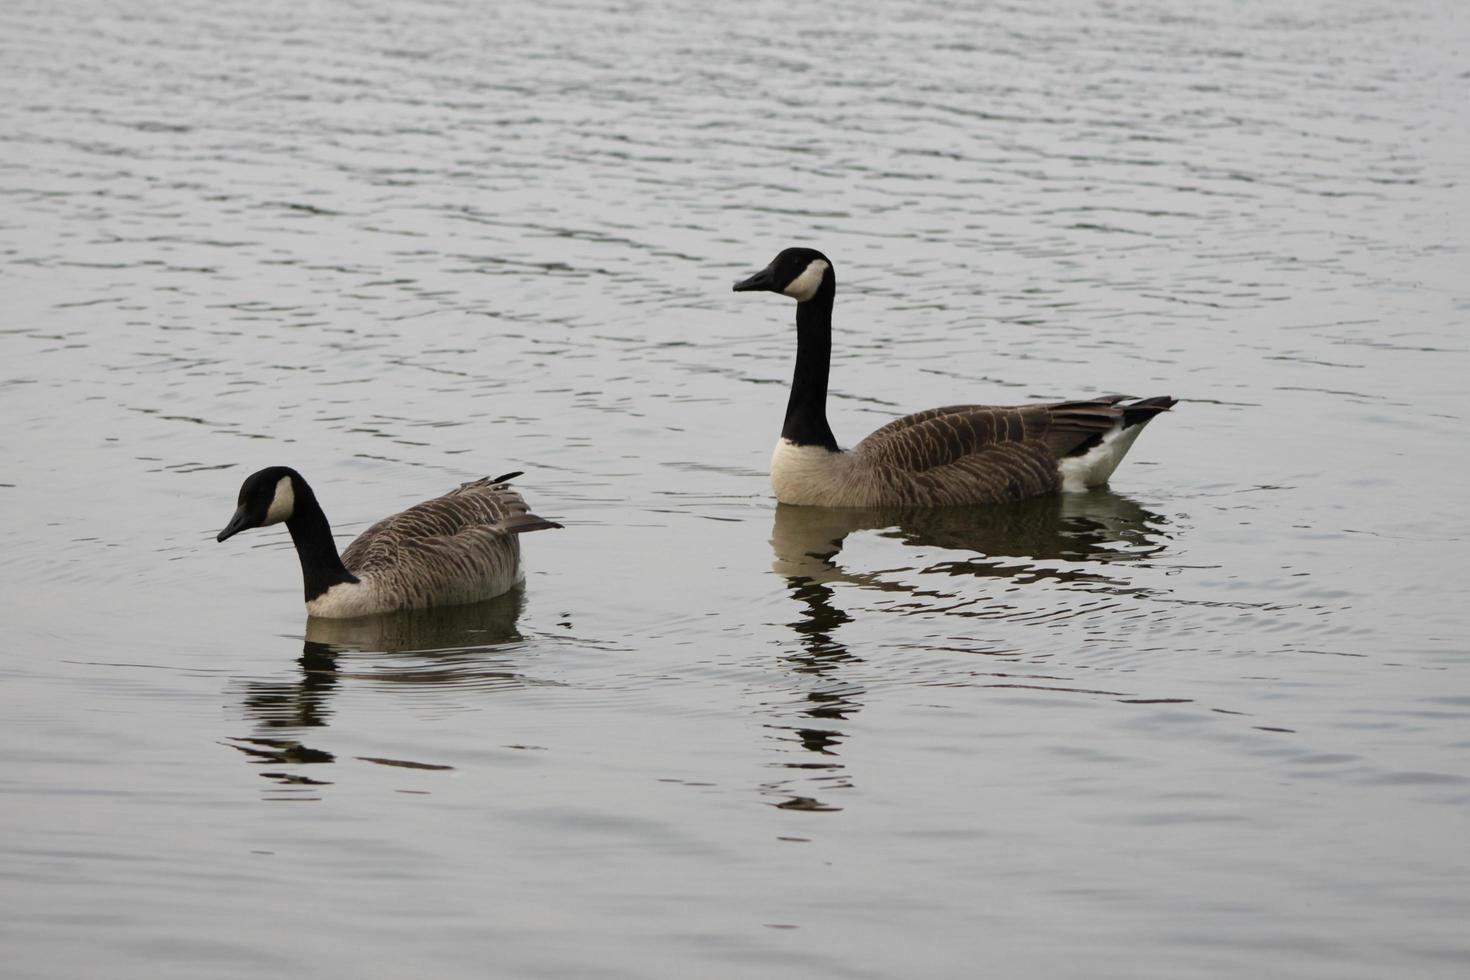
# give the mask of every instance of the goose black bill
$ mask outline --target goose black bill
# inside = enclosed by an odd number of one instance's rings
[[[733,291],[769,291],[775,289],[775,278],[773,268],[769,266],[767,268],[746,279],[733,284]]]
[[[217,542],[222,542],[237,533],[245,529],[249,523],[249,518],[244,508],[239,508],[222,531],[217,536]]]

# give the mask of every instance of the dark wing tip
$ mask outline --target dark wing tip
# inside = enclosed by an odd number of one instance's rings
[[[1173,407],[1179,401],[1171,396],[1156,396],[1139,400],[1123,407],[1123,424],[1125,428],[1146,423],[1158,414]]]
[[[513,471],[494,478],[489,481],[493,484],[501,484],[506,483],[520,476],[524,475],[524,471]]]

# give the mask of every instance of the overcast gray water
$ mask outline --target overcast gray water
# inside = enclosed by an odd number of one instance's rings
[[[0,975],[21,978],[470,977],[1463,977],[1470,968],[1470,670],[1466,619],[1470,12],[1459,2],[878,3],[62,2],[0,4],[0,603]],[[955,402],[1009,402],[1116,392],[1184,399],[1148,429],[1107,490],[987,510],[883,515],[775,507],[766,476],[796,349],[790,302],[728,287],[797,242],[830,254],[839,277],[830,420],[845,445],[904,412]],[[377,518],[475,477],[512,471],[536,511],[567,526],[527,537],[525,590],[479,606],[356,623],[306,622],[290,538],[276,527],[215,544],[244,475],[276,463],[305,472],[344,543]]]

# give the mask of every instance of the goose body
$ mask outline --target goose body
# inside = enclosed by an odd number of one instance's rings
[[[220,542],[246,528],[285,522],[301,561],[307,612],[316,617],[347,618],[401,610],[478,602],[509,591],[522,580],[518,536],[522,533],[561,526],[531,513],[523,497],[506,482],[520,473],[466,483],[442,496],[421,503],[371,525],[339,555],[326,518],[312,490],[298,472],[286,467],[272,467],[253,474],[242,484],[236,514],[217,538]]]
[[[1169,396],[1132,400],[1118,396],[1015,406],[959,405],[927,410],[889,422],[846,452],[839,448],[825,417],[835,279],[831,262],[815,249],[786,248],[765,270],[735,285],[736,291],[764,290],[781,293],[797,300],[798,352],[784,427],[772,458],[771,475],[775,495],[781,503],[834,507],[942,506],[1002,503],[1050,493],[1078,491],[1105,484],[1146,423],[1176,402]]]

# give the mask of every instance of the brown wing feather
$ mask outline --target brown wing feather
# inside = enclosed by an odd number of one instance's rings
[[[1059,458],[1075,451],[1077,447],[1111,429],[1124,415],[1116,397],[1100,399],[1015,406],[951,406],[917,413],[886,424],[853,448],[873,460],[917,472],[948,465],[993,446],[1009,443],[1037,443]]]
[[[1122,396],[1017,406],[957,405],[928,410],[887,423],[853,448],[874,478],[877,499],[899,499],[928,506],[1001,502],[1053,492],[1060,488],[1059,459],[1090,449],[1130,411]],[[1148,405],[1149,413],[1167,408],[1167,404]]]
[[[342,556],[343,564],[355,574],[383,572],[406,563],[426,568],[452,551],[456,562],[497,551],[497,543],[514,534],[558,525],[533,515],[519,493],[504,483],[483,479],[464,484],[444,495],[416,505],[372,525],[347,547]]]
[[[474,601],[484,596],[487,582],[499,582],[505,588],[516,579],[520,556],[518,537],[514,534],[498,527],[470,526],[446,536],[399,538],[391,549],[391,560],[387,548],[376,549],[361,573],[370,572],[374,582],[385,594],[394,596],[400,608],[414,608]]]
[[[946,463],[918,471],[909,470],[894,462],[872,462],[866,467],[871,483],[867,499],[873,501],[901,500],[905,503],[924,507],[1000,503],[1055,492],[1061,484],[1054,456],[1040,442],[1002,441],[986,445]]]

